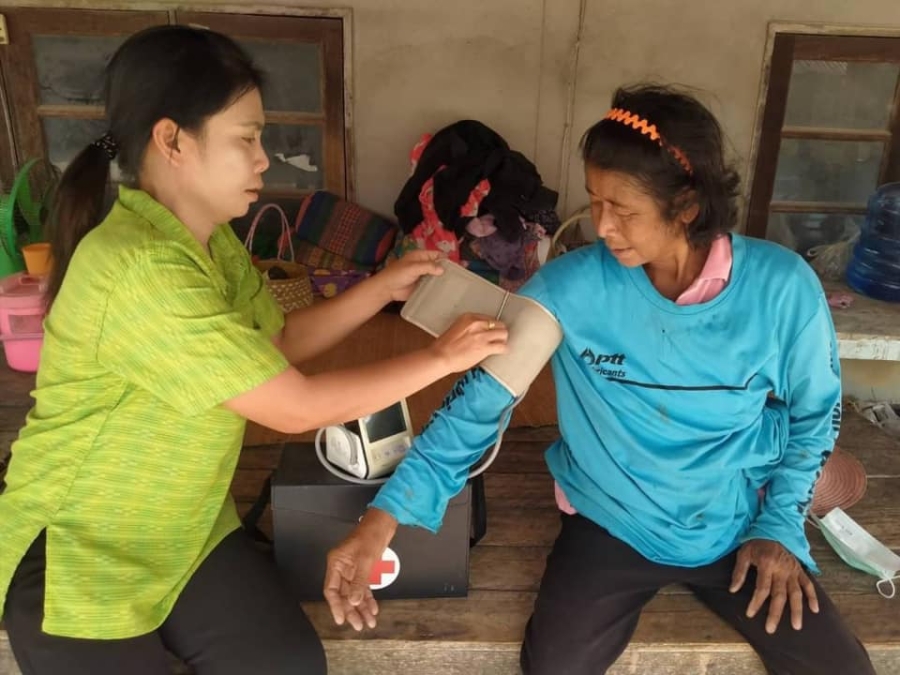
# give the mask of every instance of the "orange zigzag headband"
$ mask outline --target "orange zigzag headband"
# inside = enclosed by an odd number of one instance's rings
[[[663,148],[667,150],[679,163],[689,175],[693,175],[693,169],[685,153],[676,146],[666,143],[657,128],[655,124],[651,124],[645,119],[624,109],[618,108],[613,108],[607,114],[604,119],[612,120],[630,127],[656,142]]]

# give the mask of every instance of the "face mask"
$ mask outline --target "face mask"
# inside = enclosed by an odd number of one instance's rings
[[[879,578],[876,587],[880,595],[887,598],[894,598],[896,591],[894,580],[900,578],[900,557],[872,536],[839,508],[835,508],[821,519],[813,517],[826,540],[843,560],[850,566]]]

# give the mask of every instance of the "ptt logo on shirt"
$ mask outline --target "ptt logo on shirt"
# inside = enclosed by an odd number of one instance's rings
[[[614,370],[609,367],[613,366],[623,366],[627,356],[622,353],[610,354],[595,354],[590,348],[586,348],[580,355],[581,359],[597,373],[605,377],[614,378],[626,378],[626,371],[622,368]]]

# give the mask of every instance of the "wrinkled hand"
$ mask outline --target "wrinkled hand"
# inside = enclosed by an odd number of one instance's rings
[[[801,630],[802,624],[804,597],[808,600],[810,610],[818,614],[819,606],[814,585],[795,557],[780,544],[769,540],[755,539],[745,543],[739,550],[729,592],[735,593],[744,585],[750,566],[757,567],[756,588],[747,609],[747,617],[753,618],[769,598],[769,611],[765,626],[766,632],[772,635],[776,631],[786,604],[790,603],[791,626],[796,630]]]
[[[452,373],[467,371],[489,356],[505,352],[508,335],[506,327],[500,322],[486,315],[463,314],[432,344],[431,349],[447,366]]]
[[[390,261],[386,267],[375,275],[375,279],[382,283],[385,292],[392,301],[404,301],[408,299],[414,289],[419,278],[425,275],[442,275],[443,269],[437,262],[442,256],[440,252],[434,251],[417,250],[406,253],[402,258]]]
[[[375,510],[370,510],[362,521],[346,539],[328,553],[324,586],[324,595],[336,623],[341,626],[347,621],[358,632],[365,626],[375,628],[378,606],[370,588],[369,579],[373,565],[380,559],[391,538],[397,524],[388,514]]]

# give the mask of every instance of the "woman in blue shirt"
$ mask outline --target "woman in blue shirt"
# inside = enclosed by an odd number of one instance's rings
[[[773,674],[874,673],[867,655],[812,575],[817,573],[803,525],[821,467],[834,447],[841,417],[839,361],[830,313],[819,281],[799,256],[774,244],[731,234],[737,220],[738,175],[724,160],[722,132],[713,115],[694,98],[663,87],[640,87],[616,92],[612,110],[584,135],[582,150],[593,221],[600,241],[545,265],[522,291],[555,314],[565,335],[552,360],[561,437],[545,454],[562,514],[562,529],[550,555],[521,652],[524,673],[603,674],[627,646],[644,605],[666,584],[685,583],[700,600],[743,634]],[[509,393],[484,371],[473,371],[435,415],[354,533],[329,555],[325,592],[336,622],[372,626],[377,608],[365,581],[399,523],[437,530],[449,498],[463,487],[468,470],[495,440],[500,413],[512,402]]]

